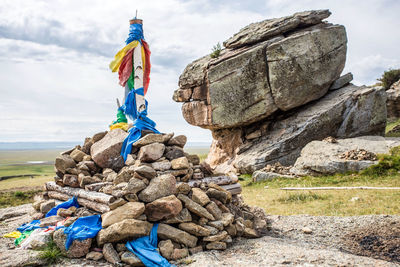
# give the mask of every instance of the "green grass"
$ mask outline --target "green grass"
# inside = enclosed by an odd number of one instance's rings
[[[389,122],[388,120],[386,127],[385,132],[387,137],[400,137],[400,133],[387,133],[390,131],[396,126],[400,124],[400,119],[397,120]]]
[[[29,174],[50,175],[54,175],[54,169],[53,165],[9,165],[5,166],[0,166],[0,177],[3,176],[20,175]],[[0,183],[2,182],[1,180]]]
[[[54,264],[58,262],[61,258],[65,256],[62,252],[52,240],[51,242],[47,243],[47,245],[39,255],[40,258],[46,261],[47,264]]]
[[[285,215],[307,214],[314,215],[347,216],[373,214],[400,214],[400,190],[324,190],[295,193],[279,189],[283,187],[311,187],[334,186],[375,186],[400,187],[400,174],[398,174],[388,175],[343,174],[315,177],[303,177],[294,179],[280,178],[268,181],[254,182],[251,181],[251,175],[243,175],[240,182],[244,188],[242,194],[246,204],[262,207],[268,214]],[[354,196],[359,199],[354,201]]]
[[[16,206],[24,204],[33,202],[33,198],[36,194],[40,192],[40,190],[30,190],[28,191],[14,191],[0,192],[0,208],[3,208],[12,206]]]

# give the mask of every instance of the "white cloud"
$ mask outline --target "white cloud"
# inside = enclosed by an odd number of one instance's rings
[[[346,26],[349,41],[346,71],[352,71],[358,84],[372,84],[388,67],[400,67],[400,40],[396,34],[400,26],[399,16],[400,5],[399,1],[357,0],[343,1],[280,0],[218,1],[203,0],[193,1],[163,0],[147,1],[97,1],[93,0],[77,1],[2,0],[0,6],[0,118],[0,141],[80,141],[86,136],[105,129],[110,121],[115,118],[115,98],[122,96],[123,88],[118,85],[117,75],[108,71],[108,64],[119,48],[123,46],[128,30],[128,19],[132,17],[137,9],[144,20],[145,36],[152,50],[152,70],[150,87],[147,97],[149,104],[149,117],[156,121],[160,131],[186,134],[190,141],[211,141],[211,132],[187,124],[182,117],[179,104],[171,100],[173,90],[177,88],[178,77],[188,63],[210,52],[211,47],[218,42],[222,42],[247,24],[267,18],[285,16],[301,10],[328,8],[333,12],[328,21]]]

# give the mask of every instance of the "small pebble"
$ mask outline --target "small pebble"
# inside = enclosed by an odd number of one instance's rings
[[[302,228],[303,233],[307,234],[311,234],[312,233],[312,229],[308,227],[303,227],[305,228]]]

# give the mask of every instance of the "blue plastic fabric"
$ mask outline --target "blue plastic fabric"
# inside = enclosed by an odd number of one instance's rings
[[[62,208],[67,209],[71,207],[72,206],[76,206],[74,207],[79,208],[79,205],[77,201],[77,199],[75,196],[65,202],[61,203],[53,208],[47,213],[45,217],[47,217],[57,215],[57,213],[58,209]]]
[[[142,262],[145,266],[149,267],[156,266],[162,267],[166,267],[175,266],[170,264],[167,260],[158,253],[157,248],[157,234],[158,224],[154,224],[149,236],[141,237],[135,240],[126,242],[126,248],[137,256]]]
[[[131,24],[129,29],[129,33],[128,37],[125,42],[128,44],[135,40],[139,41],[142,39],[144,39],[143,30],[142,24]]]
[[[134,121],[133,123],[133,127],[129,129],[129,134],[124,141],[121,150],[121,154],[125,161],[132,150],[132,144],[136,142],[137,140],[141,138],[141,130],[149,130],[155,133],[160,133],[156,128],[156,123],[147,117],[147,111],[148,103],[145,99],[145,110],[137,114],[136,99],[135,93],[136,94],[144,95],[143,87],[135,90],[133,89],[129,92],[126,98],[125,103],[122,107],[125,113],[130,119]]]
[[[22,224],[21,226],[17,228],[18,231],[22,233],[29,230],[33,230],[38,228],[42,228],[38,225],[40,224],[40,220],[35,220],[31,221],[32,222]]]
[[[81,217],[76,220],[73,224],[63,230],[67,237],[65,245],[67,251],[74,240],[84,240],[90,238],[94,238],[97,234],[102,228],[101,219],[101,215],[92,215],[94,216]]]

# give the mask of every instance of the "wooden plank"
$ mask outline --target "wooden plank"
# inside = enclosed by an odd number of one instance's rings
[[[54,182],[48,182],[44,184],[47,191],[56,191],[70,196],[74,196],[85,199],[95,202],[102,203],[108,205],[114,202],[116,199],[115,197],[104,193],[99,192],[87,191],[83,189],[79,188],[75,188],[64,186],[66,187],[62,187],[58,185]]]
[[[82,198],[77,197],[77,201],[80,205],[98,212],[103,213],[107,212],[111,209],[106,205],[101,203],[95,202]],[[70,195],[62,193],[55,191],[48,191],[47,193],[49,198],[54,199],[66,201],[72,197]]]
[[[400,187],[372,187],[364,186],[360,186],[358,187],[303,187],[291,187],[279,188],[282,190],[400,190]]]

